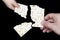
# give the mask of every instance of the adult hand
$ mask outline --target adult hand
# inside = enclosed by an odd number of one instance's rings
[[[60,35],[60,14],[58,13],[56,14],[52,13],[47,15],[46,15],[43,21],[42,22],[43,28],[40,28],[44,31],[42,32],[49,32],[53,31],[57,34]]]
[[[17,2],[14,0],[3,0],[4,4],[5,3],[7,7],[13,10],[16,9],[14,8],[19,6]]]

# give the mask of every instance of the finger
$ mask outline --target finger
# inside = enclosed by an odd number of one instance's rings
[[[54,20],[53,19],[49,19],[48,22],[54,23]]]
[[[39,28],[42,30],[46,29],[47,28],[43,25],[44,21],[44,19],[41,23],[42,26],[44,26]]]
[[[45,27],[40,29],[43,30],[43,33],[48,32],[46,33],[51,33],[49,32],[53,31],[48,28]]]
[[[52,14],[47,14],[44,19],[46,20],[53,19],[54,15],[54,13],[50,13]]]
[[[52,30],[48,28],[45,28],[48,30],[45,32],[49,33],[53,31]]]
[[[12,5],[15,7],[19,7],[18,3],[15,1],[14,1]]]
[[[53,30],[48,30],[45,32],[49,33]]]
[[[7,7],[13,10],[14,10],[14,6],[13,8],[12,4],[8,5],[7,6]]]
[[[47,21],[45,21],[41,24],[43,24],[43,26],[47,28],[52,29],[54,28],[55,24]]]
[[[43,28],[45,27],[40,27],[41,30],[45,29]]]
[[[51,29],[44,27],[46,26],[44,26],[39,29],[43,30],[43,33],[47,32],[48,33],[49,33],[53,30],[49,30]],[[51,18],[50,20],[47,21],[52,22],[53,22]]]
[[[47,32],[47,29],[45,29],[44,28],[43,33]]]

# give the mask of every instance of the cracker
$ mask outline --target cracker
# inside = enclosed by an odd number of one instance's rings
[[[36,23],[32,24],[32,27],[44,27],[41,25],[41,21],[45,20],[44,19],[44,9],[36,5],[30,5],[31,9],[31,15],[30,15],[32,20]]]
[[[14,30],[18,33],[20,37],[24,36],[32,27],[31,28],[32,23],[30,21],[29,23],[25,22],[19,25],[16,25],[14,28]]]
[[[27,13],[28,9],[28,7],[27,6],[22,4],[17,4],[19,5],[18,9],[17,6],[14,11],[15,12],[21,16],[22,17],[26,18]]]

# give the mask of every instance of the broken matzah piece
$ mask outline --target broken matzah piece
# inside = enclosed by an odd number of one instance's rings
[[[16,25],[14,28],[17,33],[18,33],[20,37],[24,36],[32,27],[31,28],[32,23],[30,21],[29,23],[25,22],[19,25]]]
[[[29,8],[25,5],[21,4],[18,3],[19,7],[18,8],[16,7],[14,11],[15,12],[21,16],[22,17],[26,18],[27,13],[28,9]]]
[[[36,23],[32,24],[32,27],[43,27],[41,24],[41,22],[44,18],[44,9],[36,5],[30,5],[31,9],[31,15],[30,15],[32,20]]]

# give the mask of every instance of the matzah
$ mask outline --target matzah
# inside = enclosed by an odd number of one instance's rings
[[[39,7],[40,6],[34,5],[30,5],[31,9],[31,15],[30,15],[32,20],[36,23],[32,24],[32,27],[43,27],[41,24],[41,22],[44,18],[44,9]]]
[[[18,8],[16,7],[14,11],[15,12],[21,16],[22,17],[26,18],[27,13],[28,9],[29,8],[25,5],[21,4],[18,3],[19,7]]]
[[[30,5],[31,9],[31,16],[30,14],[32,21],[36,22],[33,24],[30,22],[29,23],[25,22],[19,25],[16,25],[14,28],[14,30],[18,33],[20,37],[24,36],[32,27],[44,27],[41,25],[41,21],[45,20],[44,19],[44,11],[46,10],[36,5]],[[28,9],[28,7],[26,5],[20,4],[19,3],[20,7],[18,9],[16,6],[15,11],[17,13],[22,17],[26,18],[27,13]]]
[[[19,25],[16,25],[14,28],[17,33],[18,33],[20,37],[24,36],[32,27],[31,28],[32,23],[30,21],[29,23],[25,22]]]

